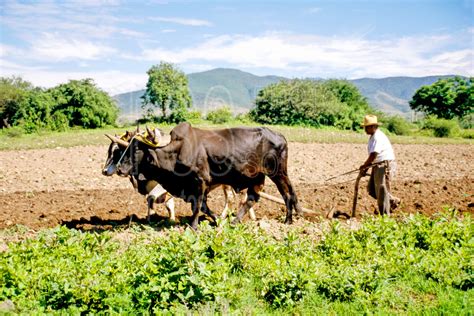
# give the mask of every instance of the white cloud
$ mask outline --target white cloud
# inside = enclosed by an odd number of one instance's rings
[[[162,32],[160,33],[173,33],[177,31],[174,29],[164,29],[160,31]]]
[[[455,40],[447,35],[435,36],[409,37],[391,39],[375,40],[353,37],[332,37],[309,35],[297,35],[282,33],[270,33],[259,36],[226,35],[209,38],[200,44],[177,50],[171,50],[160,47],[153,49],[145,49],[139,58],[155,62],[164,60],[179,64],[194,63],[223,63],[246,69],[273,69],[279,73],[293,73],[298,76],[339,76],[351,78],[367,76],[380,77],[401,75],[420,76],[435,74],[454,73],[466,75],[472,75],[473,71],[472,65],[473,51],[466,49],[454,50],[447,54],[445,48]]]
[[[142,19],[131,17],[117,17],[111,9],[117,6],[120,1],[110,0],[74,0],[65,2],[44,1],[29,3],[21,3],[14,1],[7,2],[3,8],[2,16],[0,23],[12,30],[13,34],[27,41],[35,37],[41,32],[47,32],[64,33],[65,36],[78,36],[87,37],[93,39],[110,39],[112,36],[117,35],[133,38],[138,37],[146,37],[146,34],[137,31],[131,28],[118,26],[121,24],[133,25],[143,23]]]
[[[309,8],[307,11],[308,13],[313,14],[319,13],[321,10],[321,8],[317,7],[311,7],[313,8]]]
[[[151,17],[150,20],[162,22],[174,23],[177,24],[191,26],[212,26],[212,23],[206,20],[196,19],[183,18],[175,17]]]
[[[37,86],[48,88],[55,86],[59,84],[68,82],[70,80],[79,80],[87,78],[92,78],[98,87],[112,95],[143,89],[146,85],[147,79],[146,73],[136,73],[120,71],[100,71],[96,72],[92,71],[59,71],[37,67],[27,67],[7,62],[4,63],[0,58],[0,76],[8,77],[13,75],[21,77]]]
[[[81,39],[70,38],[66,38],[57,34],[47,33],[43,33],[43,35],[32,42],[32,48],[31,55],[38,59],[47,59],[52,62],[70,59],[89,60],[97,59],[112,54],[116,50],[108,46]]]

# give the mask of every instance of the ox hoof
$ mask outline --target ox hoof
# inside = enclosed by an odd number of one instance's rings
[[[231,221],[231,225],[234,226],[235,226],[241,223],[240,219],[238,219],[237,217],[235,218]]]
[[[286,218],[284,223],[288,225],[291,225],[293,222],[292,218]]]

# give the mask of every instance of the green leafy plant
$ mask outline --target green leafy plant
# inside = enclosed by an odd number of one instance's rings
[[[232,120],[232,112],[229,106],[223,106],[207,113],[206,120],[210,121],[215,124],[223,124],[228,122]]]
[[[304,236],[297,230],[290,230],[278,239],[251,224],[232,227],[225,225],[217,229],[202,222],[199,231],[173,229],[158,234],[152,229],[137,228],[117,233],[132,236],[125,241],[114,232],[90,233],[60,227],[43,231],[36,237],[9,244],[7,249],[0,254],[0,301],[11,300],[19,313],[95,314],[205,313],[213,310],[218,313],[282,314],[371,313],[396,313],[419,314],[428,311],[432,313],[469,314],[472,309],[468,302],[474,291],[472,260],[473,223],[469,214],[455,216],[449,211],[430,218],[419,215],[398,218],[364,218],[357,229],[351,229],[335,220],[320,236]]]

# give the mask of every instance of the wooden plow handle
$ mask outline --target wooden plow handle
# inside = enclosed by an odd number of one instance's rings
[[[358,197],[359,184],[360,180],[364,175],[365,174],[365,170],[361,170],[358,175],[355,182],[354,193],[352,209],[351,217],[355,217]]]
[[[259,194],[262,198],[278,203],[282,205],[286,205],[283,199],[267,194],[263,192],[259,192]],[[320,214],[312,210],[302,207],[301,208],[304,213],[316,214]]]

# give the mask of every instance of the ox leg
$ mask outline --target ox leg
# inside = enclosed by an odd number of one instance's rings
[[[150,215],[152,208],[153,210],[154,204],[154,196],[150,196],[150,194],[147,198],[147,207],[148,205],[147,212],[147,220],[149,224],[151,224]]]
[[[258,192],[260,192],[261,191],[263,187],[263,183],[261,183],[249,188],[247,191],[247,197],[245,202],[240,208],[235,219],[232,222],[232,224],[240,223],[243,217],[244,217],[248,210],[252,209],[255,204],[259,200],[260,196]]]
[[[224,195],[225,201],[224,209],[223,210],[221,215],[221,219],[225,219],[227,216],[230,209],[229,205],[231,200],[233,196],[233,191],[231,187],[226,185],[223,185],[222,187]]]
[[[302,210],[298,202],[296,194],[287,175],[282,175],[280,176],[270,178],[276,185],[282,197],[285,202],[287,211],[285,222],[285,224],[292,224],[293,219],[292,212],[294,207],[298,215],[302,215]]]
[[[202,204],[201,207],[201,211],[211,217],[215,224],[216,222],[217,224],[217,217],[210,209],[207,203],[207,193],[203,198]]]
[[[175,208],[174,199],[175,198],[171,197],[165,202],[165,206],[169,214],[169,217],[170,221],[176,221],[175,214]]]
[[[199,213],[200,207],[201,209],[202,200],[202,196],[200,196],[197,198],[193,196],[194,197],[190,197],[191,206],[193,214],[192,213],[191,228],[196,231],[198,227]]]
[[[241,207],[246,203],[247,197],[247,192],[245,191],[241,191],[240,194],[240,199],[239,206]],[[251,207],[248,209],[249,217],[252,219],[250,220],[256,221],[256,217],[255,212],[253,207]]]
[[[248,211],[250,216],[251,220],[256,221],[256,217],[255,212],[253,207],[250,207]],[[242,197],[241,200],[241,204],[243,204],[247,198],[247,192],[243,192],[241,193]]]

